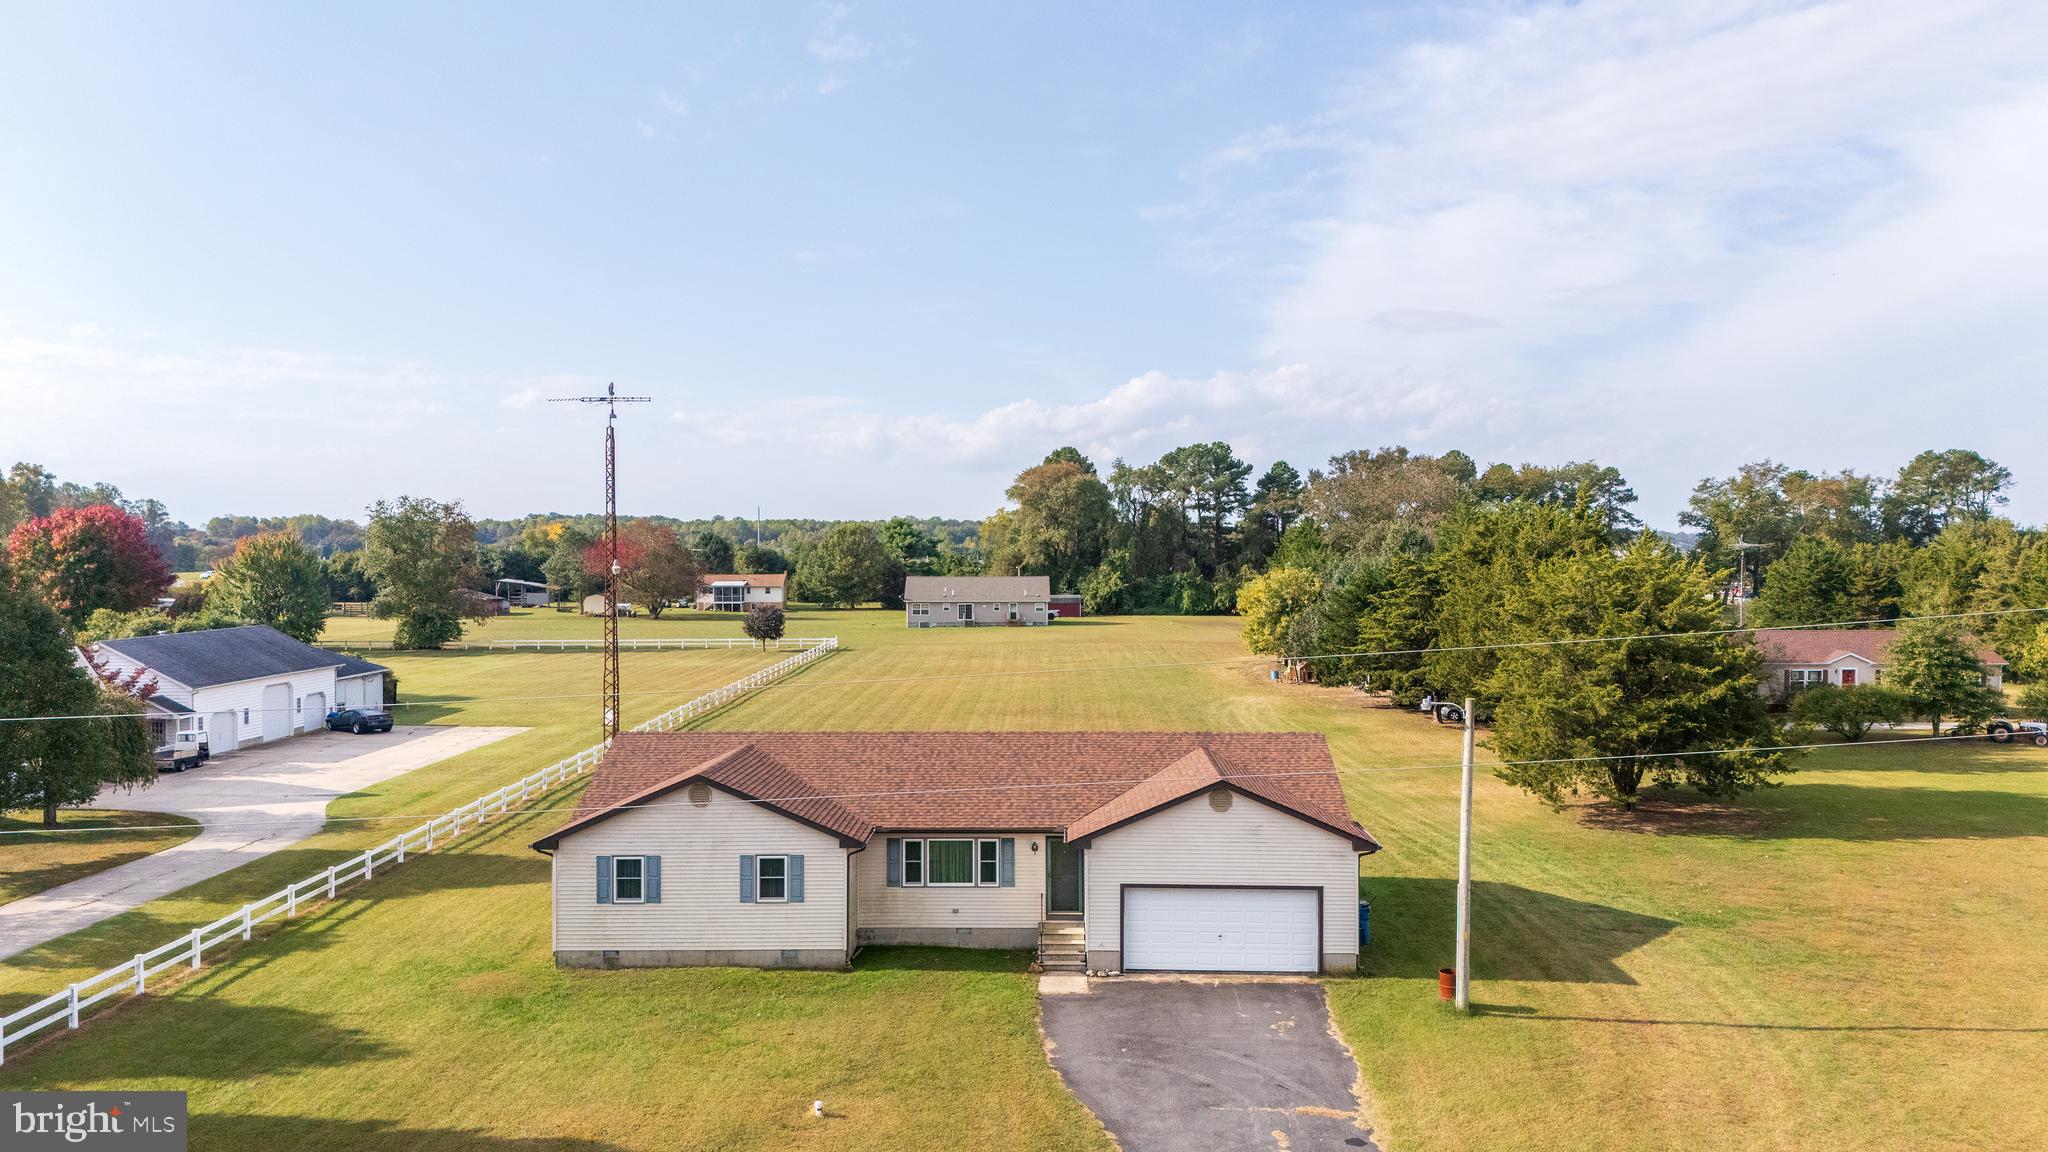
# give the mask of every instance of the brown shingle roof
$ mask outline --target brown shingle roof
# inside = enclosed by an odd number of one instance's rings
[[[1049,599],[1050,594],[1049,576],[906,576],[903,598],[909,602],[941,602],[948,601],[987,602]]]
[[[700,585],[707,587],[716,582],[744,581],[749,587],[766,588],[781,588],[786,586],[787,575],[779,573],[763,573],[759,574],[707,574],[700,577]]]
[[[1888,664],[1890,651],[1899,634],[1897,628],[1835,629],[1764,628],[1754,631],[1754,639],[1768,663],[1780,664],[1820,665],[1829,663],[1843,655],[1852,653],[1878,665]],[[1977,654],[1980,663],[2003,667],[2007,662],[1989,647],[1980,647]]]
[[[1327,745],[1318,732],[708,732],[624,733],[615,739],[567,826],[534,845],[546,851],[565,834],[700,778],[847,839],[863,843],[879,830],[1062,831],[1077,825],[1097,833],[1220,780],[1375,850],[1379,845],[1351,818]]]

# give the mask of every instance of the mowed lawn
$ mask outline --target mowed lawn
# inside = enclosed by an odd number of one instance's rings
[[[1450,957],[1456,809],[1455,733],[1342,690],[1275,684],[1243,660],[1231,619],[1088,620],[1035,629],[905,631],[898,613],[793,613],[790,634],[839,634],[848,650],[710,720],[722,728],[1313,728],[1329,734],[1358,815],[1388,846],[1365,865],[1375,933],[1359,976],[1326,981],[1339,1027],[1360,1059],[1377,1132],[1390,1149],[2048,1147],[2048,996],[2035,976],[2048,950],[2048,752],[1985,745],[1857,746],[1811,756],[1788,785],[1727,806],[1654,801],[1642,817],[1550,810],[1482,775],[1477,804],[1474,1018],[1456,1018],[1435,1003],[1435,969]],[[1023,956],[925,951],[870,951],[853,973],[558,972],[547,958],[547,862],[524,845],[562,816],[533,813],[389,875],[352,899],[253,946],[161,999],[134,1005],[42,1050],[10,1056],[0,1087],[180,1087],[193,1093],[195,1147],[739,1148],[1105,1147],[1100,1132],[1044,1068]],[[431,812],[589,742],[589,703],[489,699],[580,691],[594,657],[495,655],[389,656],[410,695],[460,696],[436,722],[528,723],[537,730],[443,766],[461,785],[400,779],[350,810]],[[55,987],[89,954],[95,967],[192,922],[201,908],[183,900],[0,967],[0,995]],[[263,892],[369,838],[343,828],[265,878],[222,877],[216,905]],[[696,652],[628,655],[629,692],[711,667]],[[595,621],[544,613],[492,622],[486,635],[595,634]],[[690,617],[639,625],[690,634],[736,634],[733,621]],[[636,719],[661,702],[630,696]]]
[[[174,846],[198,834],[199,822],[182,816],[136,811],[59,809],[57,829],[44,829],[40,812],[0,814],[0,888],[1,905]]]

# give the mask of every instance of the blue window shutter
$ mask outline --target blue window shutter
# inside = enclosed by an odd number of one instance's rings
[[[804,855],[792,854],[787,859],[786,898],[788,902],[804,902]]]
[[[643,862],[643,885],[644,899],[646,903],[657,904],[661,902],[661,856],[646,856]]]
[[[904,857],[903,842],[901,838],[887,838],[886,843],[886,863],[885,886],[890,887],[901,887],[903,883],[904,866]]]
[[[999,885],[1003,887],[1015,887],[1015,839],[1006,837],[999,840],[999,854],[998,865]]]
[[[613,873],[611,856],[601,854],[597,859],[597,903],[608,904],[612,902]]]
[[[754,855],[741,855],[740,860],[740,902],[745,903],[755,902],[755,876],[756,872]]]

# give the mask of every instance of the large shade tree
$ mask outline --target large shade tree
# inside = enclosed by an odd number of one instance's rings
[[[483,620],[482,598],[473,594],[482,574],[477,562],[475,527],[459,502],[445,503],[426,498],[402,496],[393,501],[380,501],[371,507],[362,567],[379,588],[373,610],[381,617],[397,619],[396,640],[404,648],[434,649],[461,637],[465,620]]]
[[[104,786],[148,784],[156,774],[140,705],[129,693],[102,685],[78,660],[65,620],[0,559],[0,716],[57,718],[0,723],[0,811],[39,809],[44,826],[55,826],[57,809],[93,800]]]
[[[675,603],[692,601],[706,572],[698,557],[671,526],[656,521],[636,520],[618,526],[619,583],[624,599],[645,609],[654,619]],[[584,554],[585,572],[601,582],[610,565],[610,553],[602,539],[589,545]]]
[[[171,585],[173,576],[150,541],[147,528],[138,517],[111,505],[101,504],[75,508],[60,508],[17,524],[8,537],[8,552],[18,580],[26,582],[75,627],[99,608],[127,612],[152,604]]]
[[[267,625],[304,642],[315,642],[323,629],[330,601],[328,572],[322,561],[291,532],[271,532],[241,538],[232,556],[217,566],[208,584],[207,605],[217,616],[246,623]]]
[[[1556,806],[1573,794],[1590,793],[1633,808],[1644,783],[1688,784],[1709,797],[1728,797],[1770,782],[1789,766],[1759,687],[1761,655],[1745,638],[1711,634],[1722,622],[1712,598],[1713,574],[1654,535],[1644,534],[1620,554],[1597,548],[1564,553],[1537,567],[1506,600],[1504,638],[1522,645],[1502,652],[1481,696],[1494,705],[1494,749],[1508,762],[1497,774]],[[1582,642],[1604,637],[1651,637],[1594,643]]]

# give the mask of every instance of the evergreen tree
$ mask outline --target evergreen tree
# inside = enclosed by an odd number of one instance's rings
[[[1535,644],[1503,651],[1479,695],[1494,704],[1494,747],[1509,763],[1498,776],[1556,805],[1570,795],[1589,792],[1632,808],[1646,779],[1668,787],[1683,782],[1711,797],[1728,797],[1767,783],[1789,767],[1783,753],[1767,751],[1780,740],[1758,688],[1762,656],[1744,637],[1693,634],[1720,626],[1713,576],[1698,559],[1686,557],[1648,533],[1619,555],[1602,548],[1564,551],[1538,566],[1506,599],[1506,639],[1531,642],[1655,634],[1657,638],[1600,643]]]
[[[1851,619],[1852,568],[1847,552],[1838,544],[1820,537],[1801,537],[1769,570],[1769,576],[1750,608],[1750,621],[1759,626],[1792,626],[1816,624]]]

